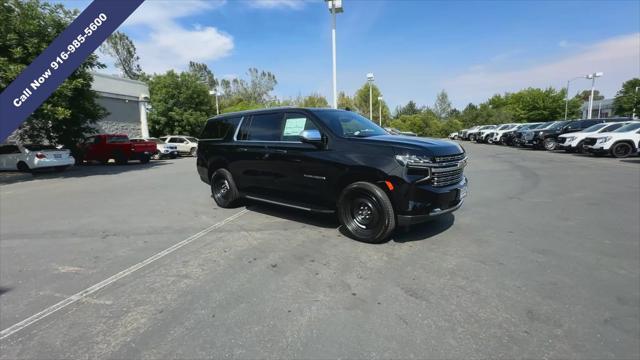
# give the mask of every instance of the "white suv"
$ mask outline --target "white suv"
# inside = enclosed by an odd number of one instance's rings
[[[485,135],[489,132],[496,129],[496,125],[483,125],[485,126],[480,126],[479,128],[472,130],[471,129],[468,133],[469,139],[471,141],[476,141],[479,143],[484,131],[484,135]]]
[[[629,124],[629,122],[612,122],[607,123],[601,123],[593,125],[579,132],[567,133],[558,136],[558,142],[557,149],[563,149],[567,152],[577,152],[581,153],[585,150],[583,146],[584,140],[588,137],[596,137],[597,134],[614,131],[623,126]]]
[[[185,155],[196,156],[198,144],[198,139],[189,136],[171,135],[166,136],[159,138],[168,144],[176,145],[179,154]]]
[[[640,140],[640,121],[633,121],[611,132],[600,133],[596,136],[590,136],[583,140],[585,150],[596,155],[609,154],[615,157],[622,158],[627,157],[638,152]]]

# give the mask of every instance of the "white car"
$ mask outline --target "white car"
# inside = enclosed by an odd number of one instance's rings
[[[541,124],[539,123],[514,123],[510,124],[505,124],[499,127],[492,133],[492,137],[487,142],[497,144],[504,142],[503,136],[508,133],[513,132],[525,126],[531,126]]]
[[[481,127],[478,132],[479,133],[476,133],[474,138],[476,142],[480,143],[487,142],[489,135],[493,133],[498,127],[497,125],[487,125],[482,127]]]
[[[480,132],[484,130],[495,129],[496,125],[483,125],[485,126],[480,126],[474,129],[475,128],[470,129],[467,133],[467,138],[471,141],[476,141],[477,137],[478,137]]]
[[[564,134],[558,136],[558,149],[563,149],[568,152],[578,152],[582,153],[584,149],[583,146],[584,139],[588,137],[595,137],[598,133],[611,132],[625,125],[629,124],[629,122],[609,122],[607,123],[601,123],[593,125],[579,132],[576,132]]]
[[[585,150],[596,155],[610,154],[615,157],[619,158],[623,158],[637,153],[640,141],[640,121],[633,121],[611,132],[600,133],[595,136],[586,137],[583,142]]]
[[[52,145],[26,144],[5,144],[0,146],[0,170],[11,170],[28,171],[40,169],[52,168],[57,171],[61,171],[74,164],[75,160],[68,149],[59,149]]]
[[[160,159],[169,157],[169,158],[173,159],[177,158],[178,154],[178,148],[176,144],[168,144],[164,141],[160,139],[156,138],[149,138],[145,139],[139,138],[135,138],[130,140],[133,142],[138,141],[148,141],[156,143],[157,153],[153,155],[153,159]]]
[[[448,135],[448,137],[449,139],[454,140],[458,139],[458,132],[453,132]]]
[[[173,135],[168,135],[160,138],[160,140],[172,145],[176,145],[179,154],[189,155],[192,156],[196,156],[198,143],[198,139],[189,136]]]

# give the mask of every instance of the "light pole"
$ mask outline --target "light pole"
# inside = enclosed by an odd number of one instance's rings
[[[330,12],[332,16],[332,66],[333,88],[333,108],[337,110],[337,81],[336,58],[336,13],[343,13],[342,0],[326,0]]]
[[[219,110],[218,97],[218,93],[216,89],[212,90],[210,90],[209,93],[210,95],[214,95],[215,96],[216,110],[216,115],[219,115]]]
[[[382,116],[382,110],[381,112],[382,106],[381,107],[383,98],[382,96],[378,96],[379,108],[379,125],[382,126],[381,124]]]
[[[578,79],[582,79],[586,77],[587,76],[581,76],[579,77],[575,77],[571,79],[570,78],[567,82],[566,92],[567,91],[566,95],[565,104],[565,114],[564,119],[566,122],[568,115],[568,111],[569,91],[569,87],[571,82]]]
[[[634,97],[634,102],[632,114],[632,119],[634,119],[636,118],[636,114],[637,98],[637,94],[640,87],[636,86],[635,88]]]
[[[598,109],[598,118],[601,118],[601,112],[602,100],[599,100]]]
[[[604,76],[602,72],[597,72],[590,74],[586,75],[586,78],[592,80],[591,94],[590,95],[589,102],[588,115],[587,119],[591,119],[592,117],[593,102],[595,86],[595,79],[598,77]]]
[[[372,111],[372,86],[374,79],[374,74],[372,73],[367,73],[367,81],[369,82],[370,92],[369,101],[370,109],[369,116],[370,114],[370,119],[373,120]]]

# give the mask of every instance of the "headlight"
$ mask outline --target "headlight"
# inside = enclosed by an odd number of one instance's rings
[[[544,134],[544,132],[540,131],[538,134],[539,137],[542,137]]]
[[[566,141],[569,142],[571,142],[575,140],[577,138],[575,137],[566,137]]]
[[[430,167],[433,163],[430,158],[426,156],[422,156],[412,155],[407,154],[405,155],[396,155],[395,158],[401,165],[409,167],[426,168]]]
[[[601,143],[605,143],[611,140],[613,138],[610,136],[606,136],[608,137],[601,137],[597,139],[596,143],[601,144]]]

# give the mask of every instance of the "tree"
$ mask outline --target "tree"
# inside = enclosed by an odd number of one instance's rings
[[[337,104],[339,109],[344,109],[346,110],[359,112],[360,111],[356,108],[354,99],[346,94],[346,93],[341,91],[338,94]]]
[[[208,89],[212,90],[216,88],[218,84],[218,82],[213,73],[206,64],[189,61],[189,71],[197,77],[201,83],[205,84],[208,88]]]
[[[91,90],[92,77],[90,71],[96,68],[104,68],[95,55],[91,55],[62,84],[26,121],[18,130],[17,137],[26,142],[48,142],[54,144],[60,144],[72,149],[87,134],[95,131],[92,125],[106,114],[104,109],[97,104],[95,92]],[[0,93],[63,31],[78,14],[78,12],[67,10],[63,5],[42,3],[36,0],[27,1],[10,0],[0,3],[0,77]]]
[[[419,114],[422,110],[417,105],[414,101],[410,100],[406,105],[396,107],[395,113],[395,117],[397,118],[403,115],[414,115]]]
[[[317,93],[313,93],[304,97],[300,96],[293,102],[297,106],[304,107],[325,108],[330,106],[327,100],[323,95]]]
[[[240,104],[244,104],[250,108],[263,107],[277,100],[271,94],[277,83],[275,75],[270,72],[265,71],[261,71],[255,68],[250,68],[247,73],[249,77],[248,81],[239,78],[229,79],[224,79],[220,81],[220,86],[222,93],[221,100],[221,107],[225,113],[228,108],[236,108]]]
[[[439,120],[446,120],[449,116],[452,109],[451,103],[445,90],[442,90],[437,96],[434,106],[433,110]]]
[[[591,90],[583,90],[583,91],[576,95],[576,96],[584,102],[585,102],[589,101],[591,94]],[[602,100],[606,97],[600,94],[599,90],[594,90],[594,95],[593,100],[595,101]]]
[[[207,118],[216,111],[207,86],[200,82],[196,75],[190,72],[177,73],[171,70],[164,74],[152,76],[149,81],[150,99],[151,109],[149,113],[149,121],[150,133],[154,136],[161,136],[167,134],[175,133],[198,136]]]
[[[381,101],[377,99],[382,95],[379,89],[375,84],[371,84],[372,100],[372,115],[370,120],[378,124],[380,120],[379,110],[379,106],[382,106],[382,120],[383,126],[386,122],[390,117],[390,111],[384,100]],[[360,114],[368,118],[370,117],[369,111],[370,109],[369,102],[370,96],[369,83],[365,83],[356,93],[353,98],[355,107]]]
[[[109,36],[105,42],[101,47],[102,52],[114,58],[116,67],[121,70],[123,75],[127,78],[135,80],[139,79],[142,73],[142,70],[139,64],[139,58],[136,52],[136,48],[132,40],[124,33],[117,31]]]
[[[623,116],[630,116],[634,113],[637,115],[640,110],[640,78],[633,78],[623,83],[621,88],[616,95],[613,104],[613,110],[616,115]]]

